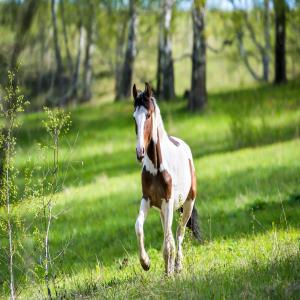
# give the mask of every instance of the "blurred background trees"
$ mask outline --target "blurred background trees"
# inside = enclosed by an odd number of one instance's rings
[[[23,64],[20,76],[20,83],[32,100],[31,109],[40,109],[43,105],[54,106],[76,105],[80,103],[104,98],[120,100],[129,98],[132,83],[151,82],[157,98],[167,100],[186,95],[189,110],[202,110],[207,102],[207,92],[213,87],[219,89],[234,87],[262,82],[282,83],[298,75],[300,50],[300,16],[299,3],[282,0],[253,0],[245,2],[240,0],[206,1],[176,0],[38,0],[8,0],[0,2],[1,39],[0,54],[1,83],[5,82],[6,71],[15,67],[19,61]]]

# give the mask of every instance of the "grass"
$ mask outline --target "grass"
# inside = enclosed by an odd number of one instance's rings
[[[57,196],[55,210],[62,213],[53,223],[50,239],[53,256],[67,245],[64,255],[56,262],[57,276],[56,285],[57,297],[116,298],[211,298],[215,299],[232,298],[284,298],[297,299],[300,289],[300,151],[299,130],[300,124],[299,79],[281,87],[264,86],[225,92],[211,93],[206,111],[200,114],[191,114],[185,111],[186,103],[180,99],[171,103],[160,103],[163,117],[168,132],[184,139],[191,145],[197,171],[198,195],[196,204],[199,211],[204,239],[204,245],[196,245],[187,234],[185,244],[185,269],[182,274],[169,278],[163,277],[162,240],[162,231],[158,213],[152,210],[145,224],[146,247],[149,251],[152,263],[150,271],[146,273],[139,266],[134,225],[138,210],[141,193],[140,168],[135,159],[135,140],[131,103],[110,103],[94,106],[83,106],[72,110],[73,129],[62,143],[60,153],[62,171],[71,163],[62,189]],[[22,116],[23,125],[18,132],[17,166],[22,170],[26,168],[28,155],[35,159],[38,153],[35,143],[46,142],[44,129],[39,124],[44,115],[40,112]],[[19,289],[21,299],[41,298],[45,292],[41,284],[22,281],[25,269],[18,271],[20,284]],[[28,251],[23,268],[29,268],[38,263],[32,238],[28,237],[25,246]],[[20,205],[21,214],[30,223],[35,207],[25,202]],[[3,263],[0,267],[0,276],[5,279],[7,275]],[[3,285],[2,291],[5,296],[7,291]]]

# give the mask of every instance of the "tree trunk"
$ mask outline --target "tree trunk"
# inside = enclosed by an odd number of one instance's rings
[[[46,41],[45,37],[46,27],[44,23],[43,22],[40,26],[39,34],[38,36],[39,46],[40,44],[39,50],[39,54],[38,71],[38,77],[37,86],[36,91],[37,89],[37,94],[39,94],[42,92],[43,88],[43,79],[45,72],[46,74],[44,58],[46,50]]]
[[[286,61],[285,52],[286,26],[286,7],[285,0],[274,0],[275,18],[275,76],[274,83],[277,84],[283,83],[287,81],[286,74]]]
[[[20,54],[23,49],[25,41],[25,37],[29,30],[33,21],[36,12],[39,4],[39,1],[33,0],[27,0],[23,1],[22,6],[19,17],[18,18],[18,28],[15,36],[15,40],[13,48],[12,53],[10,64],[10,67],[12,70],[16,68],[18,58]]]
[[[163,34],[162,36],[163,31],[161,27],[162,27],[162,22],[160,22],[159,37],[158,42],[158,46],[157,63],[156,82],[156,96],[159,96],[161,93],[161,87],[162,65],[162,56],[163,38]]]
[[[84,31],[81,19],[78,26],[79,30],[79,33],[78,42],[76,59],[74,69],[74,71],[72,75],[72,79],[71,88],[70,97],[75,99],[76,102],[78,99],[78,79],[80,70],[81,58],[82,49],[84,48],[84,36],[83,31]]]
[[[2,191],[4,187],[4,183],[3,181],[5,177],[4,170],[4,165],[6,160],[5,141],[6,139],[7,141],[7,130],[5,127],[0,129],[0,190]],[[5,203],[3,203],[0,202],[0,207]],[[2,101],[1,97],[0,100]],[[1,196],[0,199],[1,201]]]
[[[68,66],[70,74],[71,76],[73,73],[73,65],[72,58],[70,52],[69,46],[69,42],[66,25],[65,19],[65,15],[64,0],[60,0],[61,15],[61,19],[63,32],[64,41],[65,45],[66,53],[68,64]]]
[[[159,34],[158,50],[157,81],[157,94],[162,96],[163,99],[170,99],[175,97],[174,78],[174,70],[172,54],[171,28],[172,10],[175,0],[164,0],[162,9],[162,13]]]
[[[193,26],[193,42],[192,65],[192,70],[191,89],[188,107],[191,111],[202,110],[207,102],[206,79],[206,54],[205,27],[205,2],[202,0],[195,0],[192,10]]]
[[[117,99],[120,100],[131,96],[131,89],[133,72],[134,62],[136,54],[136,47],[137,23],[136,0],[130,0],[129,5],[129,13],[130,17],[128,35],[127,50],[126,48],[125,58],[123,66],[122,76],[121,80],[120,89],[117,95]]]
[[[269,56],[271,48],[270,33],[270,9],[269,0],[264,0],[264,10],[263,14],[264,22],[264,41],[265,43],[263,56],[262,61],[263,59],[263,77],[264,81],[268,82],[269,78],[269,70],[270,58]]]
[[[59,103],[54,103],[56,104],[63,105],[64,100],[63,77],[63,65],[61,56],[61,52],[58,39],[57,17],[56,12],[56,2],[55,0],[51,0],[51,13],[52,19],[53,33],[53,37],[55,54],[56,62],[55,83],[58,87],[59,93]]]
[[[92,77],[92,65],[93,37],[93,18],[91,18],[88,25],[86,29],[86,36],[85,53],[83,71],[83,89],[81,98],[81,102],[85,102],[91,99],[92,95],[91,91]]]
[[[117,34],[116,55],[115,58],[115,95],[118,95],[119,91],[120,91],[122,71],[122,65],[124,53],[125,38],[126,32],[126,21],[124,17],[124,21],[120,22]],[[115,100],[118,100],[117,96]]]

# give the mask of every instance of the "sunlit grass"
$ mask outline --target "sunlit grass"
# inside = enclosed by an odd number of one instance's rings
[[[299,91],[298,82],[293,82],[288,85],[278,88],[263,87],[232,92],[210,94],[207,110],[199,114],[191,114],[185,111],[186,104],[184,100],[168,103],[159,102],[168,132],[184,139],[190,144],[194,155],[197,174],[198,193],[196,204],[199,211],[204,240],[204,245],[196,245],[188,238],[185,244],[185,271],[181,274],[169,279],[164,277],[161,251],[162,241],[162,231],[158,213],[152,210],[145,224],[146,247],[149,251],[152,263],[150,271],[146,274],[139,265],[134,225],[141,195],[140,168],[135,159],[135,139],[132,115],[132,103],[107,104],[82,107],[72,110],[72,130],[60,145],[61,171],[70,163],[65,182],[55,201],[55,212],[61,214],[52,223],[50,241],[53,255],[66,247],[64,255],[56,261],[58,298],[64,295],[70,298],[84,296],[88,297],[129,298],[237,298],[294,297],[299,290],[300,258],[299,240],[300,190]],[[22,116],[23,125],[18,133],[17,165],[23,171],[26,165],[28,155],[35,159],[38,154],[36,142],[47,142],[43,128],[39,125],[44,114],[37,113]],[[42,293],[31,281],[21,293],[21,298],[40,298]],[[33,203],[25,202],[19,206],[22,214],[29,224],[35,208]],[[29,257],[25,264],[31,266],[39,261],[34,255],[34,244],[29,240],[25,244],[28,249]],[[7,275],[3,262],[0,267],[1,278]],[[238,122],[237,127],[233,127],[233,122]]]

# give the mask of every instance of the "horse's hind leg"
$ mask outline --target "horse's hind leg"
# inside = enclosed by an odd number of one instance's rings
[[[188,221],[191,216],[195,200],[188,199],[184,202],[183,207],[183,212],[181,220],[178,226],[176,234],[177,240],[177,253],[175,263],[175,268],[176,272],[178,272],[182,270],[182,261],[183,257],[182,250],[182,243],[184,238],[185,230]]]
[[[165,262],[165,271],[167,275],[168,275],[172,274],[174,270],[175,250],[175,243],[172,232],[173,210],[173,201],[170,199],[169,201],[163,200],[163,202],[161,208],[162,218],[164,230],[164,238],[163,255]]]
[[[143,228],[144,222],[147,216],[150,206],[150,201],[143,198],[141,201],[140,209],[139,214],[136,221],[135,226],[136,233],[139,247],[139,256],[140,262],[144,270],[146,270],[146,271],[150,269],[150,260],[148,255],[145,250],[144,245],[144,230]]]

